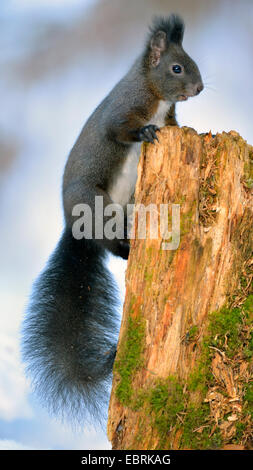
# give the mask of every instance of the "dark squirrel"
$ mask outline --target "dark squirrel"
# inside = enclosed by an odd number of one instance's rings
[[[64,171],[63,196],[65,226],[62,236],[45,269],[35,283],[23,326],[23,358],[35,390],[51,412],[65,416],[69,414],[79,421],[86,419],[100,419],[105,414],[108,403],[112,368],[116,352],[118,328],[117,309],[117,288],[106,266],[107,249],[115,255],[127,259],[130,250],[125,229],[123,239],[96,239],[94,227],[95,222],[92,218],[92,239],[76,239],[72,233],[73,218],[72,211],[77,204],[88,204],[94,214],[95,196],[103,196],[104,207],[115,202],[125,207],[134,195],[141,141],[154,143],[158,138],[159,127],[166,125],[177,125],[175,114],[175,103],[199,94],[204,88],[198,67],[182,48],[184,24],[180,17],[172,15],[167,18],[154,18],[144,50],[130,70],[95,110],[84,126],[70,154]]]

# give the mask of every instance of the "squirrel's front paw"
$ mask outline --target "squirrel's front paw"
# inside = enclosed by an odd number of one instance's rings
[[[147,125],[147,126],[140,128],[139,133],[138,131],[138,136],[141,142],[142,141],[147,142],[154,143],[154,139],[156,139],[159,143],[159,140],[156,134],[156,132],[160,131],[160,128],[155,125]]]

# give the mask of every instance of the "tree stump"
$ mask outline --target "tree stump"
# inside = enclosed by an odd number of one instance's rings
[[[252,287],[253,269],[253,169],[253,149],[235,132],[199,135],[191,128],[165,127],[159,135],[159,144],[143,144],[135,196],[137,204],[155,204],[158,208],[167,203],[180,205],[180,243],[177,249],[164,250],[161,229],[156,239],[150,236],[149,231],[151,217],[147,218],[147,239],[131,239],[131,249],[126,276],[126,296],[117,352],[109,411],[108,435],[114,449],[243,449],[252,447],[253,383],[253,292]],[[134,227],[137,231],[138,219],[136,215]],[[169,225],[173,219],[169,211]]]

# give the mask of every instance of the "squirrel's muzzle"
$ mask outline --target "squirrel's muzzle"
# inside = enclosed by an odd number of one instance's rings
[[[203,83],[200,83],[196,85],[196,90],[195,95],[198,95],[202,90],[203,92],[204,87]]]
[[[204,88],[204,86],[202,82],[198,82],[195,84],[193,84],[189,86],[187,91],[188,91],[187,95],[188,97],[192,97],[197,95],[200,94],[201,90],[202,92]]]

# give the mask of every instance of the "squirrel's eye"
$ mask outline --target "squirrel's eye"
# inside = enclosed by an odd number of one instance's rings
[[[182,73],[182,67],[180,65],[176,64],[177,65],[173,65],[172,70],[174,73],[178,74]]]

